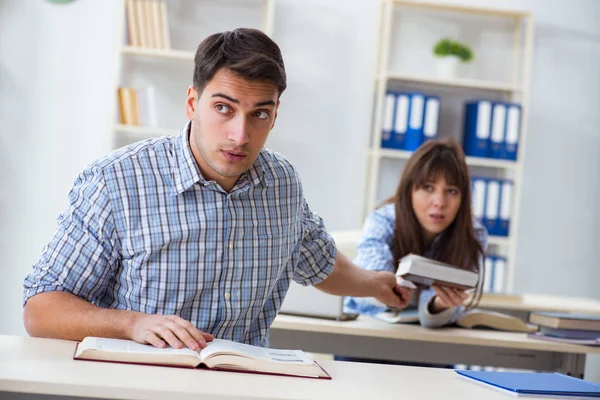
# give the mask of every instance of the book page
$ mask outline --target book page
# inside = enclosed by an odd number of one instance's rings
[[[235,355],[248,358],[278,363],[307,364],[313,364],[313,362],[302,350],[284,350],[264,348],[220,339],[215,339],[211,342],[207,342],[207,347],[201,350],[200,355],[202,361],[214,356],[226,354]]]
[[[112,353],[126,353],[145,354],[168,355],[187,355],[197,357],[199,352],[187,348],[177,349],[169,347],[167,348],[157,348],[150,345],[141,344],[133,341],[127,340],[105,338],[87,337],[78,345],[78,354],[88,349]]]

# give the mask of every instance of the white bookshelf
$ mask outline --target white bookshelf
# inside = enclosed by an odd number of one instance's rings
[[[271,37],[274,30],[275,0],[205,0],[200,2],[183,0],[165,0],[167,13],[167,30],[170,46],[163,48],[154,48],[147,46],[131,45],[128,35],[127,0],[119,0],[121,23],[116,46],[118,50],[115,67],[113,99],[114,104],[108,138],[108,146],[112,149],[128,143],[153,137],[178,134],[185,121],[183,117],[185,89],[192,82],[193,64],[196,48],[203,39],[210,34],[240,27],[251,27],[260,29]],[[119,87],[136,87],[140,85],[134,82],[148,82],[154,86],[160,87],[156,94],[160,109],[163,113],[176,114],[175,122],[165,123],[158,117],[158,126],[146,126],[120,123],[119,104],[117,93]],[[247,10],[259,18],[248,22],[244,15]],[[191,19],[194,14],[201,15],[202,21],[195,21]],[[143,81],[147,65],[151,72]],[[189,28],[190,24],[195,29],[191,38]],[[214,10],[220,11],[219,15],[209,15]],[[133,0],[140,4],[149,0]],[[228,20],[232,10],[237,12]]]
[[[398,182],[394,182],[391,187],[384,185],[385,195],[379,195],[383,177],[387,171],[383,171],[391,161],[402,164],[412,155],[410,151],[381,148],[381,130],[383,121],[385,94],[388,88],[406,88],[432,94],[442,92],[477,98],[492,98],[521,103],[522,109],[518,157],[516,161],[487,158],[467,157],[467,163],[471,170],[484,171],[483,175],[498,178],[510,178],[514,183],[509,237],[490,236],[488,250],[507,257],[507,266],[504,291],[512,292],[515,272],[515,257],[517,246],[517,233],[522,177],[522,162],[526,149],[529,90],[533,36],[533,15],[527,11],[491,8],[480,5],[469,6],[425,0],[381,0],[380,19],[378,31],[374,77],[374,99],[371,136],[367,153],[365,199],[361,222],[372,209],[396,189]],[[402,32],[407,32],[407,28],[398,22],[399,14],[416,12],[431,16],[422,19],[434,22],[443,14],[443,25],[454,19],[460,27],[452,32],[460,32],[471,23],[477,24],[479,20],[494,20],[493,26],[508,26],[509,48],[505,50],[512,56],[502,72],[505,79],[479,74],[465,74],[452,79],[442,79],[424,68],[415,70],[399,68],[394,62],[399,58],[396,53],[402,50]],[[455,126],[451,135],[463,143],[462,123]],[[453,104],[455,111],[460,108],[462,114],[451,113],[453,118],[464,119],[464,105]],[[405,44],[413,46],[408,50],[415,51],[415,44],[407,37]],[[479,48],[467,41],[473,48],[476,58]],[[428,60],[423,60],[423,51],[419,60],[424,66]],[[445,104],[442,99],[441,112],[443,116]],[[429,30],[430,26],[424,25],[419,29]],[[428,56],[433,58],[431,45]],[[453,38],[464,41],[462,37]]]

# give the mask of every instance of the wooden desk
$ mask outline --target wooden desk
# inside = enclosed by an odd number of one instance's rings
[[[346,356],[393,360],[408,362],[423,362],[439,364],[462,364],[527,369],[542,371],[556,371],[582,378],[584,373],[586,354],[600,354],[600,347],[584,346],[557,343],[529,338],[525,333],[516,333],[487,330],[471,330],[459,328],[428,329],[414,324],[389,324],[363,315],[354,321],[336,321],[279,314],[275,320],[271,330],[270,347],[281,348],[297,347],[306,351]]]
[[[8,336],[0,336],[0,398],[23,398],[18,393],[87,397],[111,399],[251,399],[297,399],[302,398],[325,399],[370,399],[400,397],[408,399],[436,399],[450,397],[463,400],[478,399],[494,400],[513,399],[512,395],[472,382],[458,376],[452,370],[339,362],[331,361],[322,363],[333,377],[332,381],[201,370],[142,366],[72,360],[75,343],[68,341]]]

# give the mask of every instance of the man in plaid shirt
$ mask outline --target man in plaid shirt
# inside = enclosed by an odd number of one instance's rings
[[[163,347],[200,349],[215,337],[267,347],[269,328],[280,307],[291,281],[314,286],[330,294],[374,297],[391,307],[406,307],[411,291],[399,285],[392,272],[373,272],[356,267],[337,250],[320,217],[311,212],[303,196],[301,182],[293,166],[283,156],[263,147],[276,119],[280,96],[287,86],[284,63],[278,46],[262,32],[246,28],[208,36],[196,52],[193,85],[188,88],[185,106],[189,121],[178,136],[150,139],[122,148],[83,169],[69,195],[70,207],[58,217],[58,229],[24,282],[24,322],[29,335],[77,340],[90,336],[124,338]]]

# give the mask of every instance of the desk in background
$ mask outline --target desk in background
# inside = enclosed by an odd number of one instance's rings
[[[517,333],[488,330],[473,330],[458,328],[427,329],[415,324],[390,324],[363,315],[353,321],[334,321],[315,318],[299,317],[279,314],[271,327],[270,346],[277,348],[298,348],[310,352],[410,362],[421,362],[439,364],[461,364],[560,372],[583,379],[585,367],[586,354],[600,354],[600,347],[584,346],[558,343],[530,338],[524,333]]]
[[[408,399],[435,399],[451,397],[463,400],[479,399],[494,400],[507,400],[515,397],[459,377],[452,370],[339,362],[331,361],[322,363],[332,377],[331,381],[203,370],[131,365],[71,360],[76,342],[58,340],[8,336],[0,336],[0,398],[20,398],[14,393],[36,393],[55,400],[50,395],[88,397],[108,399],[221,399],[296,399],[301,398],[324,399],[364,399],[400,397]]]
[[[527,319],[529,313],[534,311],[547,312],[555,312],[579,314],[600,314],[600,300],[585,298],[581,298],[539,294],[525,294],[519,295],[505,294],[484,294],[482,297],[478,307],[483,309],[494,310],[513,314],[522,318]]]

